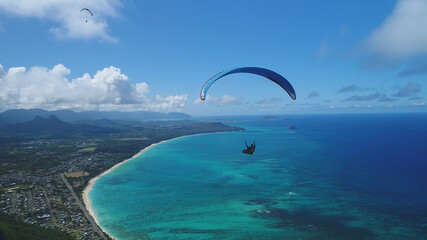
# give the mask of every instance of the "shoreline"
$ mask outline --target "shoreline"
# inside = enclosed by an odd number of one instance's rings
[[[130,158],[116,164],[110,168],[95,177],[90,179],[87,186],[84,189],[82,195],[83,200],[85,207],[96,223],[100,229],[112,239],[116,240],[118,240],[114,237],[103,228],[100,225],[97,218],[92,209],[89,197],[89,193],[97,180],[101,177],[109,173],[121,165],[138,157],[144,153],[144,152],[153,147],[159,144],[169,141],[191,136],[206,134],[221,133],[226,133],[224,132],[212,132],[210,133],[200,133],[181,136],[165,140],[159,141],[161,142],[154,143],[146,147],[141,150],[136,154]]]

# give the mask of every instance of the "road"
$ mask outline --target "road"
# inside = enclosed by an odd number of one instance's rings
[[[31,189],[28,191],[28,210],[31,215],[33,215],[33,201]]]
[[[12,205],[12,213],[15,214],[16,212],[16,203],[17,197],[15,192],[13,195],[12,193],[12,199],[11,197]]]
[[[87,210],[83,204],[75,193],[72,187],[69,183],[65,177],[63,173],[60,173],[60,176],[62,180],[65,184],[78,204],[80,208],[81,208],[85,215],[92,225],[94,230],[96,231],[101,238],[106,239],[105,235],[103,233],[96,223],[92,217],[87,211]]]
[[[47,205],[51,216],[54,224],[57,228],[58,225],[56,219],[53,213],[49,199],[47,195],[47,193],[44,187],[42,188],[45,199]]]

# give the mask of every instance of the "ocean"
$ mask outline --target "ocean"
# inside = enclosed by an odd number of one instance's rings
[[[196,135],[175,139],[155,145],[134,159],[123,164],[98,179],[89,193],[92,209],[100,226],[117,239],[123,240],[138,239],[325,239],[427,239],[427,113],[402,113],[392,114],[288,115],[278,120],[262,120],[255,117],[247,119],[242,117],[235,121],[229,118],[226,124],[243,127],[247,131]],[[253,156],[242,154],[246,142],[256,142],[256,150]],[[289,129],[294,124],[297,129]]]

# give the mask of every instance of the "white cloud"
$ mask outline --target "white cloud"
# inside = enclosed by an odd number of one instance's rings
[[[412,103],[413,106],[425,106],[426,105],[426,101],[424,101],[420,102]]]
[[[156,104],[156,108],[158,109],[170,111],[173,110],[181,109],[185,107],[185,104],[187,100],[188,96],[187,94],[183,95],[178,95],[174,96],[170,95],[165,97],[161,97],[160,95],[156,95],[154,101]]]
[[[2,77],[5,73],[4,74],[4,69],[2,65],[0,63],[0,77]]]
[[[204,102],[205,102],[208,104],[212,104],[217,106],[230,105],[240,104],[242,101],[242,99],[238,98],[228,95],[224,95],[220,97],[213,97],[209,95],[207,95],[205,101],[201,101],[200,99],[196,99],[191,103],[194,104],[200,104]]]
[[[127,76],[121,72],[119,68],[112,66],[99,71],[92,77],[87,73],[80,77],[69,80],[66,76],[70,74],[70,70],[60,63],[51,69],[45,67],[35,66],[27,70],[25,67],[13,67],[6,71],[0,63],[0,108],[4,109],[21,108],[41,108],[53,110],[69,108],[77,110],[114,110],[125,111],[136,110],[177,111],[184,107],[187,100],[187,95],[170,96],[164,97],[156,96],[154,100],[151,100],[145,95],[149,93],[149,87],[147,83],[138,83],[132,86]]]
[[[0,11],[8,15],[26,18],[34,18],[51,20],[58,25],[51,27],[50,31],[58,38],[85,39],[99,38],[110,41],[116,42],[117,40],[109,35],[107,32],[108,25],[106,19],[119,16],[116,9],[121,6],[119,0],[93,0],[89,1],[81,0],[39,0],[35,1],[21,0],[0,0]],[[89,16],[85,13],[79,11],[83,8],[91,9],[94,15],[93,17]]]
[[[240,102],[239,101],[237,98],[229,95],[223,95],[225,96],[217,97],[213,97],[207,96],[210,97],[206,99],[209,101],[212,101],[214,104],[219,105],[228,105],[236,103]]]
[[[150,90],[148,84],[147,84],[143,82],[144,83],[137,83],[136,85],[136,89],[137,93],[142,94],[140,95],[144,95],[148,93],[149,93]]]
[[[224,95],[219,97],[213,97],[209,95],[208,94],[203,102],[200,98],[198,98],[192,101],[192,104],[196,105],[206,103],[204,104],[208,104],[218,106],[234,105],[241,104],[243,100],[243,99],[228,95]]]
[[[282,98],[270,97],[272,98],[265,98],[260,100],[254,103],[259,104],[269,104],[276,103],[282,100]]]
[[[391,15],[385,19],[381,26],[374,30],[367,40],[366,45],[367,49],[373,56],[388,60],[398,60],[405,59],[425,54],[427,54],[427,33],[426,29],[427,23],[427,0],[400,0],[397,4]]]
[[[197,98],[193,100],[192,103],[192,104],[197,105],[197,104],[201,104],[204,102],[199,98]]]

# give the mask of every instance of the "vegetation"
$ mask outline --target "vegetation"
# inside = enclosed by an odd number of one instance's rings
[[[76,145],[78,141],[70,139],[54,140],[36,140],[21,138],[20,141],[4,142],[0,144],[0,165],[2,166],[0,169],[0,174],[6,173],[10,170],[29,170],[33,172],[43,169],[48,169],[66,160],[74,153],[78,151]]]
[[[92,152],[97,148],[93,147],[87,147],[89,148],[84,148],[77,151],[79,152]]]
[[[64,175],[68,178],[76,178],[85,176],[89,176],[89,173],[87,172],[81,171],[77,171],[79,172],[69,172]]]
[[[170,121],[132,122],[109,120],[90,121],[86,122],[81,121],[77,124],[66,123],[53,115],[46,118],[36,117],[31,121],[23,123],[11,124],[0,127],[0,167],[0,175],[11,170],[29,170],[33,172],[49,169],[70,158],[80,154],[107,153],[122,153],[131,156],[153,143],[185,135],[214,132],[242,130],[240,128],[228,126],[218,122],[197,122],[188,120]]]
[[[70,240],[75,238],[68,234],[58,230],[52,229],[47,229],[32,225],[21,222],[16,221],[13,217],[0,213],[0,239],[3,240]]]

